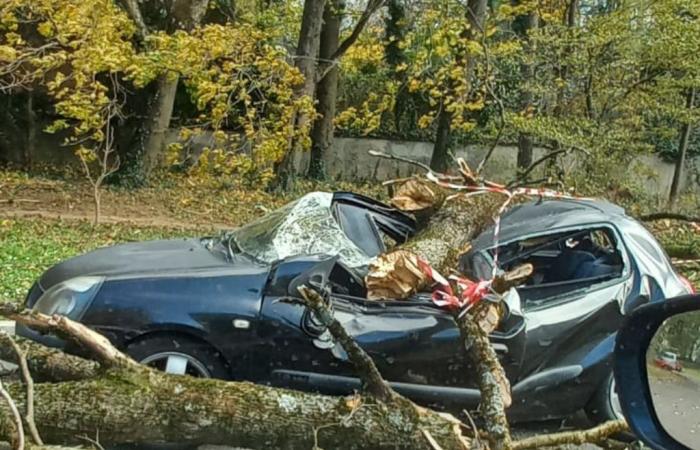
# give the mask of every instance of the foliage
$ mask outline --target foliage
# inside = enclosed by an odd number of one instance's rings
[[[212,158],[204,158],[205,163],[217,176],[222,172],[248,175],[255,172],[263,182],[270,177],[271,164],[281,158],[289,140],[305,136],[309,130],[293,127],[293,118],[299,111],[312,109],[309,98],[296,98],[294,88],[304,81],[298,71],[286,61],[287,52],[275,44],[265,32],[254,25],[242,23],[210,24],[189,32],[180,31],[170,34],[159,32],[149,35],[140,46],[134,42],[135,25],[112,0],[68,0],[64,2],[12,0],[3,4],[0,14],[0,81],[6,89],[39,86],[53,99],[55,111],[60,117],[49,127],[49,131],[70,130],[67,144],[78,144],[77,153],[90,161],[89,152],[109,138],[107,130],[115,115],[105,114],[105,109],[116,102],[123,102],[123,84],[127,82],[129,91],[142,89],[163,73],[181,78],[199,112],[190,125],[185,137],[211,130],[207,154],[213,151]]]

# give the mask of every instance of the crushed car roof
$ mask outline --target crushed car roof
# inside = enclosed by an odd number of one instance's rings
[[[556,228],[564,228],[594,223],[609,222],[615,218],[626,217],[624,209],[606,201],[600,200],[572,200],[564,199],[550,200],[546,199],[527,202],[513,207],[501,216],[501,227],[499,239],[500,243],[505,243],[518,238]],[[490,248],[494,245],[493,234],[494,226],[492,225],[477,237],[472,243],[472,252]]]

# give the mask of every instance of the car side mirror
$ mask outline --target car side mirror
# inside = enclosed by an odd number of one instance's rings
[[[651,448],[661,450],[700,450],[700,294],[674,298],[642,306],[633,312],[617,335],[614,369],[618,394],[625,417],[634,433]]]

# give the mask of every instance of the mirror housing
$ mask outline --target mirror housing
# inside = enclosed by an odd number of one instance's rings
[[[647,368],[647,351],[656,332],[665,320],[675,315],[700,310],[700,295],[689,295],[648,304],[640,307],[632,313],[618,333],[616,342],[614,368],[615,379],[619,397],[625,417],[635,435],[651,448],[658,450],[693,450],[679,442],[664,429],[655,409],[650,390]]]

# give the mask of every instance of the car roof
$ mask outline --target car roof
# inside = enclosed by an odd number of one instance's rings
[[[501,226],[499,241],[505,243],[526,236],[540,234],[549,230],[603,222],[613,222],[627,217],[623,208],[603,200],[561,199],[543,199],[531,201],[515,206],[501,216]],[[472,252],[487,249],[493,246],[493,236],[494,226],[492,225],[479,235],[472,243]]]

